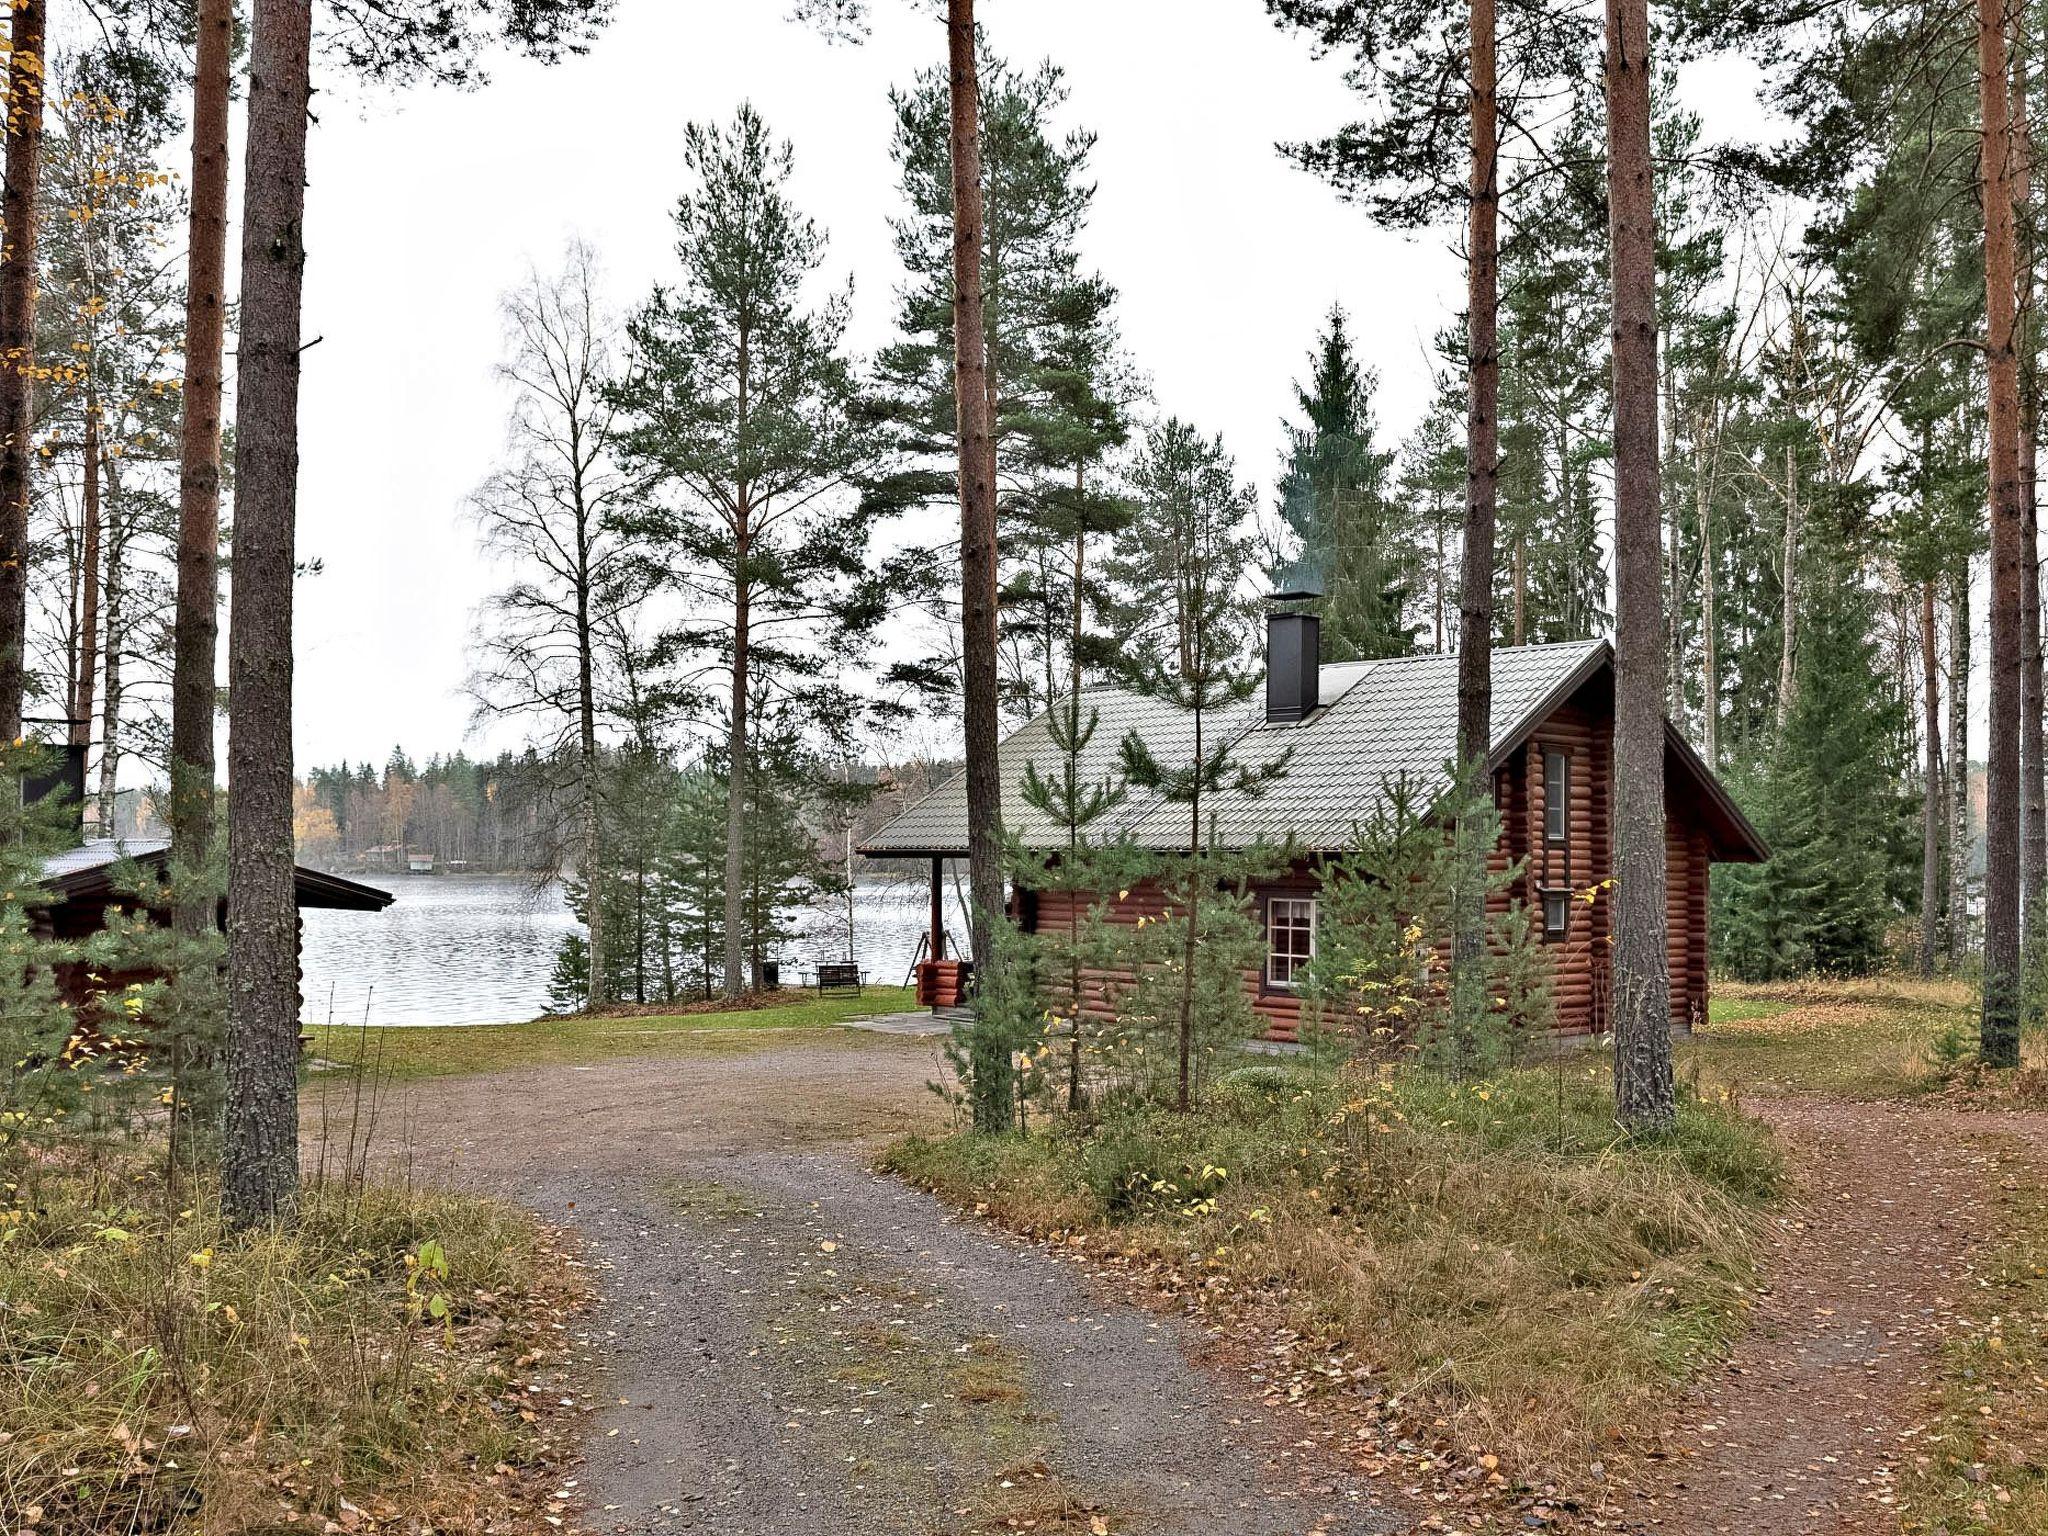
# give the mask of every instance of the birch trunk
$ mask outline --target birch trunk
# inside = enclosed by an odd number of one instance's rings
[[[99,662],[102,579],[102,526],[100,442],[96,394],[88,387],[82,437],[82,484],[81,581],[79,657],[71,708],[70,739],[74,745],[88,746],[91,740]]]

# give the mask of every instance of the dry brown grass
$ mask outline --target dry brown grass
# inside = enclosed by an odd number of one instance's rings
[[[12,1206],[0,1220],[0,1306],[0,1530],[41,1536],[387,1528],[544,1531],[556,1424],[564,1418],[562,1313],[577,1301],[573,1264],[548,1232],[513,1209],[473,1198],[388,1188],[308,1190],[297,1231],[228,1235],[209,1192],[166,1210],[140,1178],[109,1204],[80,1180],[44,1171],[34,1207]]]

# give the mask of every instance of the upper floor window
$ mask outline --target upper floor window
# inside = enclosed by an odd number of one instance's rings
[[[1544,804],[1546,841],[1556,846],[1568,842],[1570,797],[1570,758],[1564,751],[1549,749],[1544,753]]]
[[[1315,949],[1316,903],[1313,897],[1273,896],[1267,902],[1267,943],[1266,982],[1271,987],[1292,990],[1298,983],[1299,974],[1313,956]]]

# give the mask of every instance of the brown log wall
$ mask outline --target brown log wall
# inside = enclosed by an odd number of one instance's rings
[[[1494,894],[1489,905],[1497,913],[1520,901],[1540,933],[1545,891],[1563,891],[1568,895],[1566,931],[1561,940],[1545,942],[1553,958],[1556,1034],[1567,1036],[1603,1033],[1608,1026],[1611,913],[1612,720],[1573,702],[1558,708],[1496,774],[1495,793],[1504,828],[1491,862],[1497,873],[1526,858],[1522,875]],[[1704,1018],[1708,1002],[1707,905],[1711,852],[1708,834],[1678,810],[1667,828],[1667,920],[1673,1027],[1683,1029]],[[1254,1007],[1267,1023],[1267,1039],[1292,1042],[1300,1035],[1302,1004],[1292,992],[1264,988],[1261,973],[1247,972],[1244,983]],[[1562,750],[1569,760],[1569,807],[1565,840],[1554,844],[1545,837],[1545,754]],[[1083,975],[1083,1007],[1093,1015],[1110,1016],[1133,979],[1127,971],[1090,970]],[[1064,928],[1086,908],[1089,899],[1056,890],[1037,894],[1033,925],[1042,930]],[[1165,901],[1156,886],[1148,882],[1125,893],[1110,913],[1111,922],[1130,924],[1165,916]],[[1283,879],[1261,888],[1259,895],[1314,893],[1319,875],[1304,862]]]

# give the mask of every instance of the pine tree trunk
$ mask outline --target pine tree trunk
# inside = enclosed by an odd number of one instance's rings
[[[222,414],[233,0],[198,0],[192,120],[192,169],[182,410],[177,591],[173,660],[170,823],[178,871],[188,877],[174,893],[174,924],[189,938],[209,931],[215,921],[213,893],[188,879],[207,865],[214,829],[219,509],[221,480]]]
[[[2020,429],[2017,348],[2014,208],[2003,0],[1977,0],[1986,289],[1987,437],[1992,571],[1986,800],[1986,868],[1984,902],[1984,976],[1980,1053],[1987,1066],[2017,1065],[2020,998],[2020,719],[2022,659],[2021,626],[2024,575],[2023,510],[2018,457]]]
[[[1186,1114],[1192,1107],[1193,1005],[1199,938],[1200,879],[1195,867],[1201,859],[1201,780],[1198,766],[1190,799],[1190,878],[1187,891],[1177,1029],[1178,1059],[1176,1109]],[[1193,762],[1199,766],[1204,760],[1204,711],[1198,706],[1193,712],[1194,742]]]
[[[1968,955],[1971,939],[1969,924],[1972,824],[1967,743],[1969,683],[1972,667],[1971,560],[1963,554],[1949,580],[1950,637],[1949,642],[1948,770],[1944,777],[1949,825],[1949,860],[1947,949],[1951,967],[1958,964]]]
[[[749,756],[749,726],[750,608],[748,588],[743,577],[737,585],[732,684],[728,741],[727,825],[725,855],[723,996],[736,999],[746,987],[743,969],[745,850]],[[742,540],[739,562],[743,567],[749,554]]]
[[[0,742],[12,742],[21,735],[26,679],[26,641],[29,520],[34,421],[32,374],[36,356],[36,316],[38,205],[44,110],[46,0],[12,0],[4,159],[4,193],[0,193],[0,225],[6,235],[0,251]]]
[[[2016,287],[2019,405],[2017,468],[2021,506],[2021,712],[2022,836],[2021,859],[2022,960],[2021,1008],[2023,1026],[2041,1022],[2048,999],[2048,907],[2048,784],[2044,784],[2043,669],[2036,476],[2038,382],[2032,263],[2031,142],[2026,100],[2025,7],[2014,12],[2014,41],[2011,68],[2014,198],[2016,213]]]
[[[81,588],[79,658],[70,710],[70,740],[74,745],[87,746],[91,741],[99,661],[99,636],[101,620],[102,562],[101,450],[96,392],[88,385],[85,402],[82,441],[82,489]]]
[[[256,0],[253,11],[244,178],[236,464],[237,508],[230,628],[228,1082],[222,1185],[224,1212],[236,1227],[295,1219],[298,1183],[297,1115],[298,1017],[297,929],[293,882],[292,637],[305,186],[312,0]]]
[[[985,234],[973,0],[948,0],[951,168],[954,216],[953,305],[961,531],[963,700],[973,960],[980,990],[990,990],[997,962],[993,929],[1003,910],[999,747],[995,458],[986,347],[981,265]],[[985,1039],[976,1055],[975,1124],[981,1130],[1002,1130],[1010,1123],[1011,1075],[1008,1046]]]
[[[1656,250],[1652,172],[1647,0],[1608,0],[1606,39],[1607,140],[1613,325],[1615,555],[1617,598],[1614,765],[1617,813],[1613,989],[1616,1116],[1630,1130],[1658,1130],[1670,1125],[1675,1115],[1667,948],[1663,701],[1665,697],[1655,292]]]
[[[1934,975],[1941,915],[1943,882],[1943,811],[1939,673],[1937,649],[1936,601],[1934,581],[1922,582],[1920,597],[1920,642],[1922,670],[1924,758],[1922,907],[1917,965],[1923,979]]]
[[[1467,801],[1477,801],[1489,785],[1494,542],[1498,492],[1498,151],[1495,0],[1470,0],[1471,152],[1468,245],[1468,349],[1467,486],[1463,532],[1458,683],[1458,751]],[[1476,847],[1459,877],[1453,939],[1455,1027],[1462,1038],[1475,1039],[1488,1001],[1484,974],[1487,964],[1485,849]],[[1517,625],[1521,610],[1517,580]]]
[[[1783,543],[1781,561],[1781,639],[1775,721],[1776,734],[1782,738],[1786,730],[1796,690],[1797,630],[1801,509],[1798,495],[1797,460],[1794,447],[1788,443],[1785,452]]]
[[[1068,711],[1068,742],[1065,794],[1069,812],[1068,851],[1070,866],[1079,864],[1079,826],[1072,816],[1079,803],[1078,754],[1080,741],[1084,596],[1086,573],[1087,533],[1077,519],[1071,566],[1072,611],[1069,640]],[[1069,1006],[1071,1011],[1068,1098],[1069,1113],[1078,1113],[1082,1103],[1083,979],[1079,944],[1079,892],[1074,892],[1068,904]],[[1085,495],[1085,468],[1076,464],[1077,509]]]

